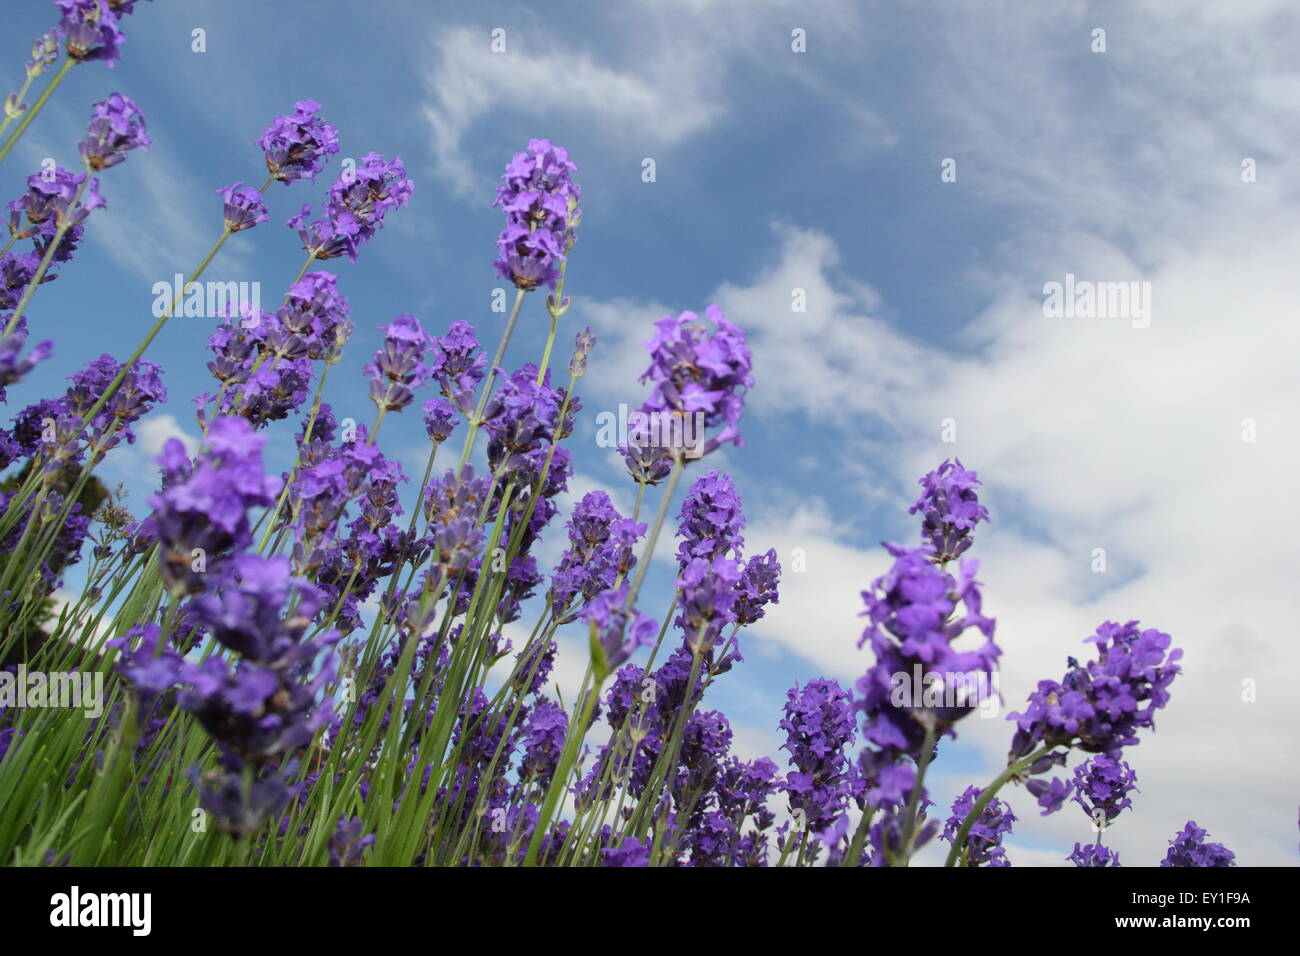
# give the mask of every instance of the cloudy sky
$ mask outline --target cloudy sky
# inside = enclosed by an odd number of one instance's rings
[[[992,522],[977,537],[986,611],[997,618],[1006,710],[1014,710],[1039,678],[1056,677],[1100,621],[1136,619],[1173,635],[1186,664],[1154,732],[1127,753],[1142,790],[1107,837],[1126,865],[1153,865],[1182,823],[1193,818],[1250,865],[1296,863],[1300,644],[1295,635],[1297,421],[1300,87],[1296,11],[1282,0],[942,4],[674,0],[548,3],[544,15],[515,4],[382,3],[211,1],[140,3],[118,68],[78,67],[0,174],[5,197],[47,156],[71,166],[89,103],[117,89],[134,97],[148,116],[155,147],[103,175],[109,209],[95,215],[85,253],[32,303],[32,326],[57,341],[56,357],[9,396],[12,408],[59,388],[58,379],[103,350],[122,356],[151,324],[152,285],[192,268],[221,228],[217,186],[265,176],[253,138],[297,99],[316,98],[340,132],[344,156],[401,154],[417,187],[355,264],[336,265],[360,329],[326,393],[340,415],[371,419],[360,369],[380,339],[373,327],[409,310],[436,333],[464,318],[495,344],[505,317],[493,312],[494,185],[506,160],[535,136],[565,144],[578,164],[585,220],[570,263],[565,339],[586,323],[599,335],[577,435],[571,500],[597,486],[629,506],[634,492],[616,456],[596,443],[595,414],[641,401],[642,343],[659,316],[717,303],[748,332],[757,379],[742,426],[747,443],[707,462],[733,474],[748,510],[747,548],[806,555],[806,571],[786,574],[780,603],[744,642],[746,662],[717,683],[708,701],[732,717],[739,753],[780,757],[777,723],[788,686],[824,674],[850,685],[870,663],[859,650],[861,591],[888,566],[880,541],[916,539],[916,477],[954,454],[980,473]],[[105,478],[128,482],[137,511],[154,483],[149,458],[170,433],[196,434],[191,396],[209,387],[202,349],[211,321],[176,318],[150,356],[166,365],[172,399],[108,465]],[[279,295],[300,264],[299,243],[282,221],[325,193],[324,180],[271,191],[272,222],[231,240],[207,278],[261,282],[264,300]],[[1010,734],[1005,718],[967,720],[934,767],[933,795],[945,808],[968,783],[986,783],[1002,766]],[[1057,865],[1091,830],[1077,807],[1043,819],[1022,791],[1009,792],[1019,823],[1008,854],[1016,864]],[[1150,294],[1121,314],[1048,314],[1045,285],[1133,282]],[[52,22],[48,4],[6,2],[5,57],[15,75],[27,42]],[[416,415],[386,421],[382,445],[418,476],[428,449]],[[545,310],[528,300],[506,365],[536,360],[545,337]],[[653,568],[643,606],[662,615],[671,578],[666,559]],[[585,652],[571,634],[558,673],[571,695]],[[278,467],[289,454],[288,426],[269,446]],[[206,53],[192,51],[194,29],[205,30]],[[504,30],[505,52],[492,52],[492,31]]]

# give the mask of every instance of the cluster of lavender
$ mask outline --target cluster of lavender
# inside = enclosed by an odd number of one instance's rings
[[[904,866],[937,834],[949,845],[949,865],[1006,867],[1014,814],[996,795],[1007,782],[1023,783],[1046,815],[1073,800],[1097,833],[1068,857],[1079,866],[1119,866],[1102,835],[1132,803],[1136,776],[1124,757],[1168,701],[1181,654],[1161,631],[1105,622],[1091,639],[1096,657],[1037,687],[1016,721],[1007,766],[989,786],[966,788],[941,828],[925,785],[928,768],[962,720],[995,695],[999,649],[970,551],[975,529],[988,518],[975,472],[948,460],[921,479],[919,545],[885,544],[891,564],[863,593],[871,664],[852,688],[822,677],[793,684],[777,725],[788,760],[740,759],[729,718],[704,704],[711,688],[744,662],[741,633],[779,601],[781,569],[776,550],[745,553],[743,504],[732,477],[697,463],[726,444],[743,445],[739,425],[754,376],[744,333],[715,306],[659,320],[649,341],[642,429],[620,450],[637,495],[628,515],[605,490],[585,493],[563,523],[568,546],[547,576],[537,556],[573,478],[570,438],[595,338],[580,330],[566,369],[550,365],[580,213],[576,167],[562,147],[536,139],[509,161],[494,203],[506,214],[494,268],[519,291],[491,361],[469,322],[454,321],[440,337],[408,312],[379,327],[383,342],[362,371],[375,416],[367,425],[338,415],[323,391],[355,328],[341,275],[312,268],[326,259],[352,260],[414,192],[401,160],[373,152],[343,166],[314,221],[309,203],[288,221],[307,257],[274,311],[233,304],[207,340],[215,389],[195,396],[201,438],[194,450],[172,438],[158,456],[158,490],[137,522],[114,496],[96,493],[95,469],[167,395],[159,367],[141,357],[172,313],[168,309],[125,362],[103,354],[72,375],[65,393],[23,407],[0,432],[0,666],[86,666],[113,679],[113,706],[91,723],[57,712],[0,710],[0,815],[40,807],[50,826],[0,828],[0,858],[13,859],[28,839],[67,841],[61,857],[83,863],[705,866]],[[0,399],[51,354],[48,340],[28,347],[29,302],[75,256],[91,212],[104,205],[95,176],[151,142],[139,108],[115,93],[95,105],[79,151],[85,171],[41,170],[9,205],[9,242],[0,253]],[[268,221],[270,184],[313,183],[340,151],[338,131],[305,99],[255,140],[268,176],[259,189],[238,180],[220,189],[221,231],[187,288],[232,236]],[[117,60],[131,0],[59,0],[60,25],[35,43],[24,89],[6,101],[4,122],[22,121],[0,150],[0,162],[38,113],[21,102],[31,83],[67,54],[47,94],[74,63]],[[686,469],[696,471],[677,513],[676,575],[663,614],[647,614],[642,584]],[[419,485],[378,444],[383,421],[418,402],[430,447]],[[527,295],[545,285],[551,330],[540,361],[506,365],[507,345]],[[1191,822],[1171,842],[1165,866],[1232,866],[1234,856]],[[580,687],[566,702],[553,693],[561,627],[583,639],[589,655]],[[85,592],[56,616],[48,605],[64,574],[90,553]],[[262,453],[276,427],[293,427],[288,470],[269,474]],[[188,840],[196,801],[215,835]],[[1089,755],[1069,777],[1048,778],[1075,750]],[[654,518],[641,520],[649,489],[663,484]],[[440,455],[459,430],[465,443],[451,466]],[[511,629],[529,607],[540,611],[530,632]],[[416,492],[409,515],[400,503],[405,484]]]

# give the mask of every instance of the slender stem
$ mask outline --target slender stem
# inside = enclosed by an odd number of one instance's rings
[[[948,867],[954,866],[966,842],[970,829],[1001,787],[1015,777],[1022,773],[1038,759],[1054,749],[1058,745],[1052,744],[1043,747],[1018,761],[1010,763],[981,794],[970,810],[954,838],[944,865]]]
[[[548,336],[539,368],[536,380],[536,384],[541,385],[543,381],[548,368],[556,335],[558,315],[554,312],[551,312],[551,318]]]
[[[526,290],[519,289],[505,329],[490,367],[474,415],[470,421],[465,443],[457,470],[458,477],[463,471],[464,467],[470,456],[478,430],[482,423],[482,417],[491,393],[497,370],[503,360],[507,345],[520,312]]]
[[[684,468],[684,458],[680,453],[674,452],[675,462],[657,512],[654,522],[649,530],[641,559],[638,563],[636,574],[629,589],[625,607],[629,609],[633,607],[653,555],[659,533],[666,517],[667,512]]]
[[[902,856],[901,861],[905,867],[910,860],[915,836],[916,819],[923,787],[923,780],[933,756],[936,738],[934,728],[927,724],[924,737],[916,776],[904,815]]]
[[[78,61],[68,55],[34,104],[23,116],[18,126],[0,149],[0,163],[4,160],[31,123],[39,113],[70,70]]]

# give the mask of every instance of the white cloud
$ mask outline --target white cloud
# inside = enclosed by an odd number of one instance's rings
[[[540,31],[507,30],[505,53],[492,52],[490,30],[462,27],[439,30],[430,43],[430,58],[435,62],[424,78],[428,101],[424,108],[436,170],[456,189],[465,195],[480,191],[480,174],[465,153],[464,137],[479,120],[513,110],[579,115],[588,128],[602,130],[610,136],[635,135],[648,146],[671,146],[705,126],[718,115],[720,107],[715,98],[716,81],[709,78],[704,51],[683,43],[672,56],[639,58],[632,69],[618,69],[589,52],[571,49],[545,39]]]

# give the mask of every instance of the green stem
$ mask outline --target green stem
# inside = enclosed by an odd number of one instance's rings
[[[945,862],[945,868],[954,866],[960,855],[972,826],[1002,786],[1025,771],[1038,759],[1054,749],[1058,745],[1052,744],[1043,747],[1018,761],[1010,763],[981,794],[970,810],[953,840],[951,848]]]
[[[629,589],[625,607],[630,610],[634,605],[655,550],[657,539],[684,468],[684,458],[680,453],[674,452],[674,465],[671,473],[654,522],[649,531],[641,559],[638,563],[635,576]]]
[[[526,290],[519,289],[505,329],[490,367],[474,415],[470,421],[465,443],[457,470],[458,477],[463,471],[464,467],[470,456],[478,430],[482,423],[482,417],[491,393],[497,370],[503,360],[507,345],[520,312]]]

